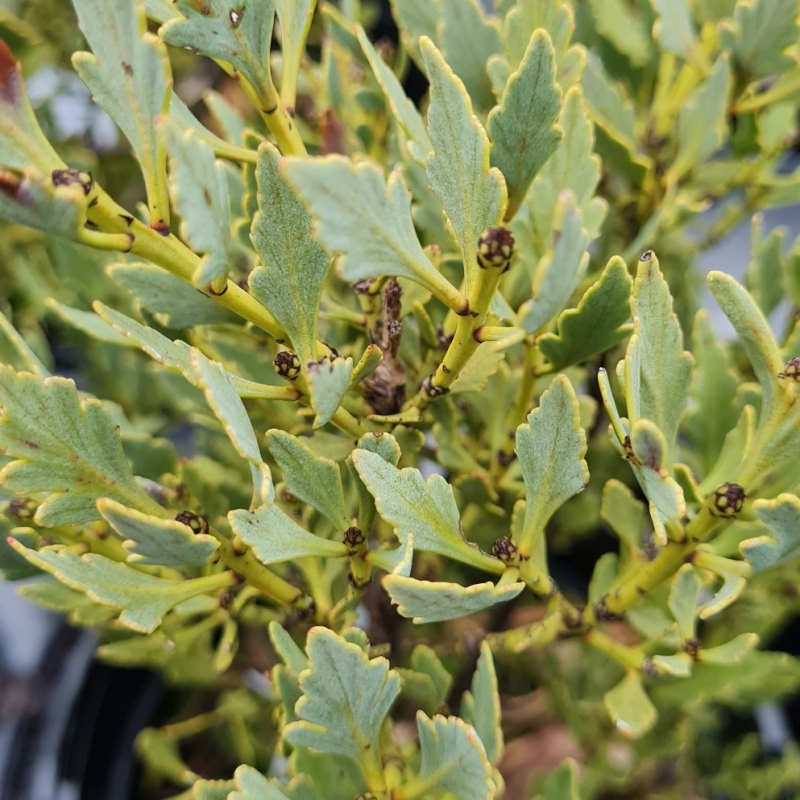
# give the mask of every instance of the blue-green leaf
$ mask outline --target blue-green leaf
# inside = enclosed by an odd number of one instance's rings
[[[278,563],[308,556],[335,557],[345,557],[348,553],[347,547],[341,542],[322,538],[308,532],[278,507],[274,505],[265,505],[253,511],[239,510],[231,511],[228,516],[232,529],[251,548],[258,559],[264,564]]]
[[[369,659],[361,648],[344,640],[328,629],[316,627],[309,632],[307,644],[310,667],[300,674],[300,684],[303,694],[296,707],[299,720],[288,725],[284,731],[284,738],[295,747],[305,747],[361,761],[366,758],[375,759],[379,751],[379,735],[384,718],[400,692],[400,679],[384,658]]]
[[[604,702],[610,716],[619,731],[628,737],[637,738],[645,734],[655,723],[657,715],[656,709],[642,687],[641,679],[638,673],[631,671],[626,674],[622,681],[604,695]]]
[[[473,725],[483,744],[490,763],[496,764],[502,755],[504,746],[501,725],[501,713],[497,677],[491,648],[485,639],[480,648],[480,654],[473,677],[470,691],[466,692],[462,700],[461,717],[467,722]]]
[[[263,265],[251,274],[250,285],[253,295],[268,308],[281,325],[303,363],[313,361],[316,356],[317,322],[322,289],[329,262],[328,256],[311,234],[311,219],[279,168],[280,156],[274,146],[264,143],[259,150],[257,173],[259,210],[253,221],[251,232],[252,239]]]
[[[129,562],[145,565],[157,565],[178,567],[191,566],[201,566],[207,563],[220,544],[213,536],[201,533],[196,534],[186,525],[178,521],[142,513],[107,498],[97,500],[98,511],[117,533],[124,538],[123,547],[130,552]]]
[[[503,173],[508,187],[509,205],[508,217],[520,205],[535,175],[554,151],[561,137],[561,131],[555,123],[560,109],[561,94],[554,77],[555,69],[553,46],[547,33],[539,28],[532,36],[518,69],[509,78],[499,105],[489,115],[487,126],[492,145],[490,162]]]
[[[769,527],[769,534],[747,539],[740,544],[741,553],[752,565],[754,572],[764,571],[800,557],[800,499],[790,494],[782,494],[772,500],[758,500],[753,507],[758,517]]]
[[[457,618],[484,610],[494,605],[512,600],[524,589],[525,584],[520,582],[500,585],[488,582],[467,586],[450,582],[419,580],[397,574],[391,574],[384,577],[382,582],[401,616],[412,619],[415,624],[423,624]]]
[[[695,622],[698,612],[698,602],[702,585],[699,577],[693,565],[685,563],[676,574],[671,584],[669,598],[669,608],[677,622],[680,635],[685,642],[695,637]]]
[[[288,796],[254,768],[246,765],[240,765],[234,774],[237,791],[232,792],[227,796],[227,800],[289,800]]]
[[[170,219],[166,183],[166,154],[156,132],[156,121],[168,108],[171,91],[171,74],[165,47],[159,39],[146,31],[146,19],[143,7],[135,0],[119,0],[110,4],[104,0],[73,0],[80,27],[92,51],[76,53],[72,59],[73,65],[97,102],[117,124],[130,143],[142,170],[153,224],[166,225]]]
[[[506,204],[506,191],[504,178],[497,168],[490,167],[488,138],[482,126],[474,115],[469,97],[463,85],[431,41],[423,37],[421,44],[427,75],[431,85],[428,115],[428,130],[434,149],[428,158],[427,167],[429,179],[443,206],[455,238],[461,248],[467,285],[475,280],[478,268],[477,257],[478,240],[485,229],[499,224]]]

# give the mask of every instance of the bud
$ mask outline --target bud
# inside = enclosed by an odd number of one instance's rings
[[[432,383],[432,376],[427,376],[422,383],[422,388],[428,397],[433,398],[439,397],[449,392],[449,388],[444,386],[439,386]]]
[[[185,510],[180,512],[175,516],[175,520],[187,526],[196,534],[207,534],[209,531],[209,524],[207,518],[203,515],[198,514],[189,510]]]
[[[514,563],[517,559],[518,553],[518,549],[509,536],[502,536],[495,540],[491,548],[492,554],[497,558],[507,564]]]
[[[343,543],[351,550],[357,550],[365,543],[365,537],[362,531],[358,527],[352,526],[345,531],[343,538]]]
[[[711,497],[712,512],[719,516],[728,517],[734,516],[740,512],[746,498],[746,494],[744,488],[738,484],[728,482],[719,486],[714,492]]]
[[[513,256],[515,240],[512,234],[507,228],[499,226],[486,229],[479,238],[478,245],[478,254],[477,258],[479,266],[484,269],[495,268],[507,269]]]
[[[777,377],[781,379],[787,379],[795,381],[795,382],[800,381],[800,357],[794,357],[787,361],[782,371],[778,373]]]
[[[13,499],[8,503],[7,510],[9,515],[20,521],[29,521],[33,519],[38,506],[35,500],[31,498],[22,497]]]
[[[301,363],[299,357],[295,354],[288,351],[279,351],[272,362],[277,372],[281,377],[294,381],[300,373],[301,369]]]

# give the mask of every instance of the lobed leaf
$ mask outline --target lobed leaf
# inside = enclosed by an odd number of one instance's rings
[[[771,500],[758,500],[754,505],[755,514],[769,527],[769,535],[747,539],[740,543],[740,551],[753,567],[754,572],[763,571],[791,561],[800,555],[800,499],[790,494],[782,494]]]
[[[485,14],[478,0],[438,0],[440,20],[437,26],[437,40],[451,69],[462,81],[476,107],[485,111],[494,107],[495,99],[486,67],[490,58],[501,51],[502,43],[497,24]],[[421,45],[425,60],[424,45]]]
[[[266,779],[262,774],[252,767],[247,765],[241,765],[235,770],[234,777],[237,790],[227,795],[227,800],[289,800],[288,796],[281,791],[274,783]]]
[[[272,429],[266,433],[267,446],[281,469],[288,489],[298,499],[310,505],[329,519],[332,524],[343,531],[350,525],[350,519],[345,509],[345,501],[340,470],[335,462],[317,455],[299,438],[277,429]]]
[[[458,618],[484,610],[498,604],[512,600],[524,589],[525,584],[520,582],[500,585],[488,582],[466,586],[450,582],[419,580],[399,574],[389,574],[383,578],[382,583],[401,616],[412,619],[415,624],[424,624]]]
[[[667,448],[663,460],[668,465],[673,457],[679,420],[686,404],[693,362],[692,356],[683,349],[683,335],[672,305],[672,298],[655,255],[648,250],[640,259],[633,290],[632,307],[635,337],[631,341],[626,359],[626,397],[628,401],[628,414],[632,421],[644,418],[654,423],[664,436]]]
[[[391,174],[387,184],[378,168],[369,162],[353,163],[339,155],[316,159],[287,159],[285,163],[290,180],[299,190],[317,222],[316,235],[329,250],[343,254],[340,264],[342,276],[350,282],[381,276],[403,276],[415,281],[432,291],[451,295],[455,290],[430,263],[418,240],[411,217],[411,198],[397,169]]]
[[[584,458],[587,448],[585,435],[579,424],[578,400],[568,379],[563,375],[557,377],[541,398],[539,407],[531,412],[526,423],[519,426],[516,433],[516,449],[525,486],[526,507],[524,520],[517,544],[523,554],[532,557],[540,567],[545,567],[544,529],[547,523],[556,510],[571,497],[584,489],[590,476]]]
[[[284,738],[295,747],[305,747],[359,761],[379,752],[379,735],[384,718],[400,692],[400,680],[398,674],[389,669],[389,662],[383,658],[369,659],[361,648],[344,640],[328,629],[315,627],[308,633],[307,648],[311,666],[300,674],[300,684],[303,694],[296,707],[299,720],[288,725],[284,730]]]
[[[231,511],[228,516],[230,524],[235,533],[251,548],[260,562],[266,565],[288,561],[308,556],[317,556],[331,558],[348,556],[348,549],[342,542],[325,539],[310,533],[299,525],[276,505],[265,505],[253,511],[239,510]]]
[[[130,143],[143,174],[153,224],[168,225],[170,216],[166,185],[166,153],[156,131],[156,122],[168,109],[171,92],[171,72],[165,48],[158,38],[147,32],[144,8],[138,0],[118,0],[110,4],[104,0],[73,0],[80,27],[92,51],[73,54],[73,66],[97,102],[119,127]]]
[[[227,577],[224,573],[188,580],[170,580],[149,575],[100,555],[90,554],[80,556],[66,549],[48,548],[38,551],[31,550],[15,542],[12,547],[31,563],[52,575],[67,586],[85,593],[96,602],[114,607],[122,611],[118,621],[135,630],[150,634],[158,627],[166,613],[179,604],[191,598],[224,585]]]
[[[170,566],[179,568],[187,566],[202,566],[208,563],[213,553],[218,549],[219,543],[214,537],[203,533],[195,534],[187,525],[175,520],[165,519],[135,510],[107,498],[100,498],[97,502],[98,511],[117,533],[124,538],[123,547],[131,553],[127,561],[134,564]]]
[[[256,170],[259,210],[252,222],[251,237],[263,265],[254,270],[249,281],[252,294],[268,308],[281,325],[303,363],[313,361],[316,356],[317,322],[323,286],[329,263],[328,256],[311,234],[311,219],[279,168],[280,155],[272,145],[265,143],[259,149],[259,158]]]
[[[170,185],[174,206],[182,216],[181,235],[196,251],[205,254],[192,277],[193,284],[201,288],[223,285],[235,256],[235,250],[231,228],[232,222],[226,175],[222,163],[215,159],[214,151],[191,130],[182,130],[172,119],[160,122],[159,129],[165,142],[170,160]]]
[[[502,562],[480,551],[478,547],[466,541],[461,532],[459,514],[451,487],[439,474],[432,474],[426,482],[419,470],[412,468],[399,470],[376,453],[358,449],[353,452],[352,458],[361,479],[375,499],[378,514],[394,526],[397,535],[404,544],[409,535],[414,535],[414,548],[434,552],[491,572],[500,573],[504,568]]]
[[[420,44],[430,85],[430,101],[427,120],[429,135],[434,148],[427,161],[427,170],[430,183],[441,201],[454,236],[462,252],[466,281],[468,287],[476,278],[478,240],[485,229],[496,225],[501,221],[507,198],[504,178],[498,170],[490,166],[488,137],[473,112],[471,101],[463,85],[431,41],[424,37]]]
[[[177,0],[177,7],[183,16],[168,21],[160,28],[160,34],[166,42],[177,47],[190,47],[206,56],[229,63],[245,78],[257,95],[261,94],[265,87],[272,87],[269,59],[275,12],[274,0],[206,0],[201,4],[188,0]]]
[[[555,150],[561,138],[561,131],[555,123],[561,107],[561,93],[555,80],[555,59],[552,42],[545,30],[539,29],[533,34],[518,69],[508,79],[500,103],[489,115],[487,126],[492,145],[490,162],[501,171],[505,178],[509,197],[509,210],[515,210],[522,202],[535,175]]]
[[[11,460],[0,472],[0,484],[10,490],[45,496],[37,511],[36,521],[41,525],[83,524],[98,518],[95,502],[98,497],[106,496],[136,507],[151,508],[153,503],[136,482],[122,448],[116,426],[100,403],[93,399],[81,400],[73,382],[59,377],[42,378],[28,373],[17,373],[7,366],[0,366],[0,447]]]
[[[631,333],[629,302],[632,284],[627,268],[622,259],[613,256],[599,278],[585,293],[576,308],[563,311],[557,319],[558,333],[545,333],[537,339],[537,346],[549,361],[554,371],[561,371],[564,367],[582,362],[594,354],[608,351]]]
[[[490,763],[497,764],[503,752],[504,746],[501,725],[501,712],[497,676],[491,649],[488,642],[484,640],[481,645],[479,658],[472,679],[470,691],[465,693],[462,700],[461,715],[465,722],[473,725],[481,740]]]
[[[421,754],[420,772],[416,780],[425,784],[429,796],[452,796],[464,800],[490,800],[496,796],[496,787],[493,780],[492,769],[475,729],[457,717],[445,717],[437,715],[430,719],[420,710],[417,714],[417,724]]]

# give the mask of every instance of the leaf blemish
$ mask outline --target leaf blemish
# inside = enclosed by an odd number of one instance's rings
[[[231,25],[234,29],[238,28],[241,23],[245,8],[244,6],[240,6],[237,8],[231,9],[229,13],[229,17]]]

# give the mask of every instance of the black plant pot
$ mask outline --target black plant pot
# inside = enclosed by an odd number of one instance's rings
[[[112,669],[94,660],[95,641],[91,634],[63,625],[56,628],[42,652],[36,669],[24,676],[6,676],[0,687],[0,797],[18,800],[130,800],[136,764],[133,743],[135,736],[153,718],[162,694],[162,683],[156,675],[145,670]]]

